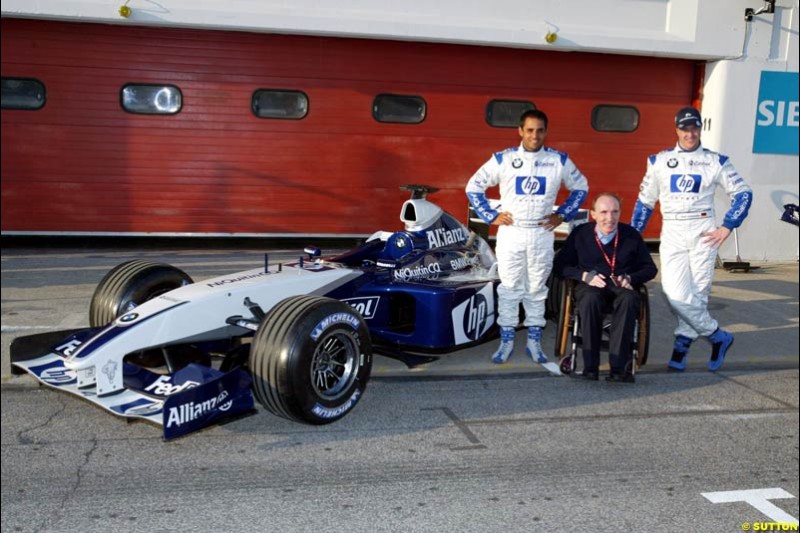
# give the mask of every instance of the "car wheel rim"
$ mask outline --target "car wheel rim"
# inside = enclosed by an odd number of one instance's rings
[[[335,400],[344,394],[357,377],[357,363],[359,355],[358,343],[351,333],[338,331],[325,336],[317,346],[315,350],[311,365],[311,381],[314,392],[322,399],[331,401]]]

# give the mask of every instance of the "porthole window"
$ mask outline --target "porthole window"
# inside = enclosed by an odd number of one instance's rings
[[[401,95],[382,94],[375,97],[373,104],[373,117],[377,122],[415,124],[420,123],[426,118],[426,102],[422,97]]]
[[[251,107],[254,114],[259,118],[290,119],[298,120],[303,118],[307,115],[309,106],[308,96],[304,92],[293,90],[263,89],[259,89],[254,92],[251,103]]]
[[[42,108],[46,101],[46,92],[44,84],[40,81],[35,79],[3,77],[1,89],[1,109],[31,110],[36,110]]]
[[[592,112],[592,126],[596,131],[611,132],[631,132],[637,129],[639,124],[639,111],[635,107],[629,106],[607,105],[597,105]]]
[[[492,100],[487,104],[486,111],[486,121],[490,126],[497,127],[519,127],[519,121],[522,114],[526,111],[536,109],[535,104],[529,101],[513,100]]]
[[[171,85],[137,84],[126,84],[121,91],[121,105],[125,111],[137,114],[176,114],[182,109],[182,93],[178,87]]]

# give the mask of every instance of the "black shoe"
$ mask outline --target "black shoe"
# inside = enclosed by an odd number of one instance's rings
[[[604,379],[608,382],[631,383],[635,383],[635,376],[629,373],[619,374],[611,373]]]
[[[574,377],[585,380],[598,381],[599,379],[599,373],[595,371],[584,371],[581,373],[577,373],[573,374]]]

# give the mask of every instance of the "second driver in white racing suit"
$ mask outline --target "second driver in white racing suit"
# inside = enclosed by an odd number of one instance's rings
[[[633,227],[643,232],[658,200],[663,218],[660,247],[662,288],[677,319],[674,348],[669,368],[681,371],[685,370],[688,350],[693,340],[700,336],[706,336],[712,344],[712,353],[707,366],[711,372],[718,370],[724,361],[726,352],[733,342],[733,335],[721,329],[709,313],[707,308],[718,248],[731,232],[744,221],[752,201],[752,191],[735,169],[727,156],[703,148],[700,143],[700,130],[702,123],[700,114],[695,108],[684,108],[679,111],[675,119],[678,142],[674,148],[649,157],[631,223]],[[721,187],[731,199],[731,205],[719,227],[715,221],[714,197],[717,187]]]
[[[485,222],[498,225],[496,252],[500,282],[498,289],[499,324],[501,332],[501,344],[491,359],[496,363],[505,363],[513,352],[515,329],[519,322],[519,303],[523,303],[525,314],[524,325],[528,327],[527,354],[538,364],[548,363],[541,346],[541,327],[545,325],[544,311],[547,292],[546,281],[552,269],[554,250],[554,229],[563,221],[573,219],[588,194],[588,182],[567,154],[544,146],[548,123],[547,116],[539,110],[529,110],[521,115],[519,133],[522,140],[520,146],[495,153],[471,178],[466,187],[466,194],[475,211]],[[495,209],[486,198],[486,189],[499,185],[501,205]],[[553,213],[556,197],[562,184],[572,192],[566,202]]]

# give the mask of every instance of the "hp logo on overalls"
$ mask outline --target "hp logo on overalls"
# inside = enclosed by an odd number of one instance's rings
[[[545,178],[537,176],[518,176],[516,179],[516,193],[522,195],[541,195],[545,194]]]
[[[689,192],[693,189],[695,181],[692,177],[684,174],[678,182],[678,189],[682,192]]]
[[[675,174],[671,176],[671,192],[680,193],[697,193],[699,192],[702,179],[701,175],[691,174]]]

